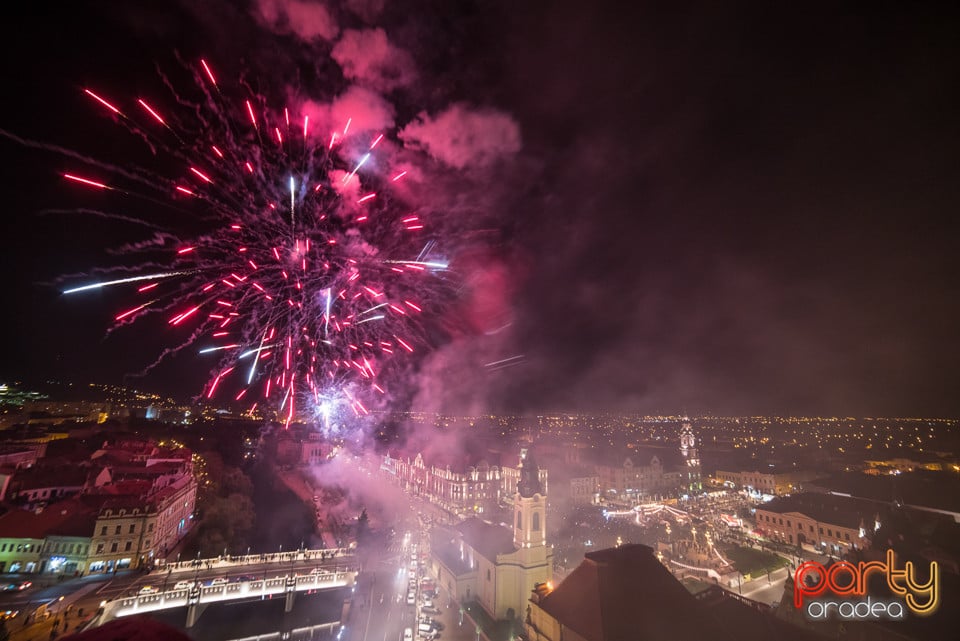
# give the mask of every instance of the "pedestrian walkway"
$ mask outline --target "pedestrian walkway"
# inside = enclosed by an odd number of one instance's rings
[[[274,563],[280,564],[301,561],[321,561],[352,558],[353,554],[353,548],[336,548],[332,549],[300,550],[267,554],[232,555],[209,558],[168,562],[160,561],[154,572],[190,572],[195,571],[199,568],[206,570],[227,569],[247,566],[255,564]]]

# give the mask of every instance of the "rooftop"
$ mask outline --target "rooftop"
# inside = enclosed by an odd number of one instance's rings
[[[64,536],[77,536],[90,537],[94,528],[95,516],[82,501],[68,500],[51,505],[39,513],[23,510],[12,510],[0,516],[0,537],[9,538],[24,538],[41,539],[50,534]]]
[[[455,527],[461,534],[464,541],[469,545],[479,554],[491,562],[495,562],[498,554],[509,554],[515,551],[513,543],[513,532],[505,527],[492,524],[477,518],[469,518]]]
[[[901,500],[904,504],[945,511],[960,513],[960,476],[954,472],[936,472],[923,470],[893,475],[877,476],[853,472],[840,473],[813,481],[808,487],[814,486],[827,491],[840,492],[864,499],[888,503],[894,500]]]
[[[628,545],[589,553],[577,568],[551,592],[540,598],[539,605],[544,611],[587,641],[699,641],[708,638],[718,641],[733,639],[733,635],[710,619],[694,598],[655,557],[652,548],[637,544]]]
[[[28,491],[42,488],[63,487],[82,487],[86,482],[90,469],[76,466],[62,466],[52,467],[48,465],[36,465],[29,468],[22,469],[15,474],[14,483],[18,491]]]
[[[807,492],[787,496],[777,497],[762,505],[756,509],[782,514],[791,513],[800,513],[821,522],[856,529],[864,522],[871,523],[878,512],[879,507],[876,503],[853,498],[812,492]]]

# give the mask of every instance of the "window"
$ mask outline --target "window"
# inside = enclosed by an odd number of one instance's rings
[[[778,519],[780,525],[783,525],[783,519],[781,518]]]
[[[153,532],[154,528],[154,524],[152,523],[151,522],[148,526],[148,532]]]
[[[534,512],[533,517],[533,528],[532,526],[533,531],[538,532],[540,531],[540,521],[539,512]]]
[[[7,547],[7,544],[0,544],[0,552],[5,552]]]
[[[118,550],[118,544],[119,543],[115,542],[111,544],[111,552],[117,552]]]
[[[848,541],[850,540],[850,536],[848,532],[846,533],[844,533],[844,538],[847,542]]]
[[[116,526],[115,527],[115,535],[117,535],[121,534],[121,527],[122,526],[118,525]]]
[[[135,524],[131,524],[129,527],[129,534],[134,534],[136,529],[136,525]]]
[[[811,525],[808,527],[810,528],[810,532],[813,533],[814,531],[814,527],[815,526]]]
[[[827,531],[827,535],[832,537],[833,535],[832,529],[828,528]]]
[[[822,535],[823,535],[823,529],[821,526],[819,529],[819,534]]]
[[[791,521],[788,519],[786,523],[786,524],[788,527],[792,527]]]
[[[131,541],[127,541],[125,545],[125,551],[130,551],[132,547],[132,543]]]
[[[103,545],[102,543],[97,545],[96,553],[99,554],[103,553],[104,549],[104,543]]]
[[[489,568],[488,568],[486,573],[486,577],[487,581],[490,581],[491,579],[491,572]]]
[[[102,536],[106,536],[107,532],[107,526],[103,526],[101,529],[100,534]]]

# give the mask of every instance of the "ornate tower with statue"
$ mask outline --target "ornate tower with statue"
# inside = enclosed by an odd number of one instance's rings
[[[686,492],[695,493],[702,490],[701,467],[695,436],[689,418],[685,416],[682,420],[680,439],[680,450],[685,464],[683,481],[681,489]]]

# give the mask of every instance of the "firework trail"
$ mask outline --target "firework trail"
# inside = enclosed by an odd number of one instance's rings
[[[390,372],[402,368],[393,361],[423,349],[422,314],[434,308],[441,281],[435,275],[448,268],[419,213],[396,197],[392,188],[407,175],[403,168],[385,170],[386,161],[371,169],[385,134],[351,130],[350,118],[330,131],[320,131],[307,115],[295,115],[289,107],[271,108],[257,95],[231,101],[209,62],[201,59],[192,74],[205,99],[195,104],[175,93],[170,105],[135,96],[122,101],[91,88],[83,89],[91,104],[179,167],[179,174],[169,178],[92,161],[93,171],[69,171],[62,178],[78,187],[170,202],[176,207],[198,212],[205,231],[187,239],[159,233],[154,239],[122,248],[125,253],[145,253],[151,257],[137,265],[98,270],[95,282],[72,282],[62,292],[71,296],[106,287],[128,287],[134,299],[114,316],[116,325],[125,325],[151,313],[162,313],[179,346],[168,348],[150,367],[168,355],[193,346],[201,357],[218,359],[203,393],[248,404],[251,414],[258,405],[275,408],[287,425],[297,417],[329,419],[332,406],[344,402],[358,415],[367,414],[371,396],[386,395]]]

